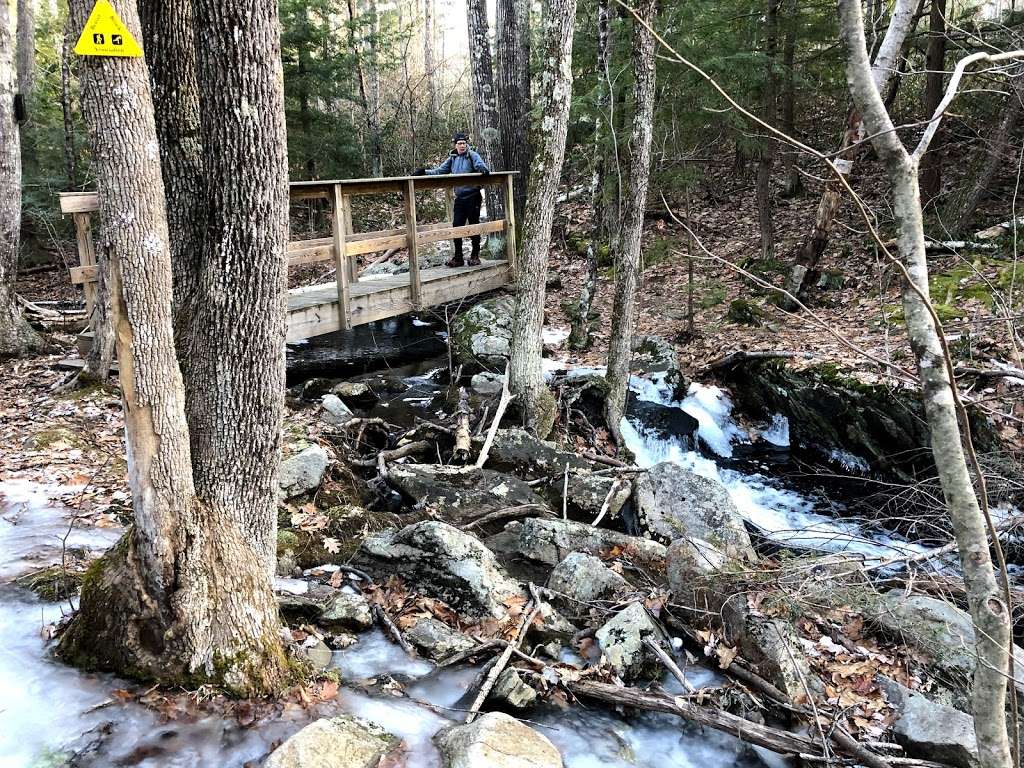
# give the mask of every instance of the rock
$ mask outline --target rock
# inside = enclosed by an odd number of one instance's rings
[[[599,556],[616,548],[629,555],[649,564],[657,564],[664,560],[666,549],[664,545],[647,539],[636,537],[578,522],[556,519],[529,518],[521,522],[513,522],[506,526],[506,531],[519,532],[518,550],[521,555],[539,562],[554,566],[571,553],[578,552]]]
[[[726,320],[731,323],[753,327],[760,327],[763,323],[765,313],[758,305],[746,299],[739,298],[732,301],[729,306],[726,316]]]
[[[673,463],[663,462],[652,467],[634,480],[634,512],[645,534],[666,544],[679,538],[702,539],[734,559],[755,558],[752,545],[740,514],[724,486],[688,471]]]
[[[599,629],[596,634],[602,653],[617,675],[625,681],[644,679],[650,680],[661,676],[663,667],[657,655],[644,643],[650,639],[667,649],[671,648],[668,638],[641,603],[634,602],[614,616]]]
[[[658,381],[664,381],[671,389],[674,401],[681,399],[686,395],[688,383],[682,372],[675,349],[671,343],[662,337],[653,335],[640,337],[634,345],[633,357],[631,361],[630,370]]]
[[[972,717],[955,709],[933,702],[925,696],[889,680],[880,677],[879,682],[887,698],[899,714],[892,727],[896,742],[904,748],[909,757],[932,760],[961,768],[975,768],[978,764],[978,752]]]
[[[433,464],[395,464],[390,468],[388,482],[415,504],[436,508],[446,520],[459,523],[465,523],[489,513],[515,506],[536,505],[538,514],[549,508],[544,499],[538,495],[523,481],[516,477],[487,469],[471,469]]]
[[[264,764],[264,768],[376,768],[384,755],[399,744],[399,740],[376,724],[353,716],[342,715],[337,717],[320,719],[303,728],[288,739],[269,756]]]
[[[682,451],[697,450],[697,431],[699,424],[695,418],[681,409],[646,400],[642,400],[631,394],[627,399],[626,415],[641,433],[648,434],[660,439],[673,441],[678,444]]]
[[[321,411],[320,416],[321,420],[328,424],[335,426],[339,426],[345,424],[353,418],[354,414],[342,400],[336,394],[325,394],[321,400]]]
[[[603,475],[597,475],[590,472],[570,472],[568,479],[566,510],[590,522],[599,515],[607,499],[606,519],[612,519],[619,515],[624,506],[630,499],[633,489],[631,481],[627,478],[619,479]],[[563,484],[556,481],[552,485],[552,492],[557,496],[558,506],[561,506]]]
[[[573,552],[564,558],[553,570],[548,582],[548,587],[570,599],[558,601],[569,603],[566,608],[577,613],[581,612],[580,603],[588,603],[595,600],[610,598],[620,588],[628,587],[628,583],[624,578],[607,567],[599,558],[580,552]]]
[[[499,676],[489,697],[499,703],[504,704],[518,710],[528,709],[536,703],[538,696],[536,691],[531,686],[524,682],[522,678],[514,668],[507,668]]]
[[[500,371],[504,369],[509,357],[515,299],[510,295],[502,295],[478,303],[451,322],[451,339],[453,353],[456,359],[468,373],[484,370]]]
[[[329,457],[325,449],[318,444],[312,444],[299,452],[289,456],[282,461],[279,476],[279,484],[281,495],[285,498],[291,498],[314,490],[319,487],[329,463]]]
[[[421,618],[409,629],[404,634],[405,638],[422,655],[434,661],[439,661],[457,653],[467,650],[477,645],[472,639],[452,628],[443,622],[434,618]]]
[[[584,472],[593,469],[594,464],[574,452],[561,449],[552,442],[541,440],[520,427],[497,429],[488,458],[488,465],[496,469],[532,479],[563,472],[567,465],[571,472],[576,471]]]
[[[331,379],[320,377],[315,377],[309,379],[303,383],[301,390],[301,398],[308,401],[317,401],[325,394],[331,391],[333,384]]]
[[[314,516],[326,518],[326,527],[313,531],[283,528],[278,531],[278,556],[287,555],[294,558],[300,568],[306,569],[328,564],[347,564],[366,535],[400,525],[402,521],[399,516],[385,510],[370,511],[360,506],[349,504],[339,504],[326,509],[315,511]],[[318,501],[324,501],[329,497],[322,490],[318,495]],[[326,538],[334,540],[329,549],[325,547]]]
[[[443,600],[461,612],[473,617],[492,616],[500,619],[507,613],[506,600],[523,595],[520,586],[503,572],[492,553],[475,537],[439,521],[422,521],[397,531],[385,531],[365,539],[356,559],[371,570],[387,574],[399,574],[413,589]]]
[[[331,649],[321,640],[314,636],[310,635],[300,644],[296,646],[295,650],[296,656],[306,659],[312,666],[316,670],[326,669],[331,664],[333,656]]]
[[[357,630],[366,630],[373,626],[374,621],[370,606],[366,598],[361,595],[338,591],[326,604],[317,622],[328,629],[336,629],[340,628]]]
[[[562,768],[563,763],[559,752],[546,737],[510,716],[499,712],[490,712],[478,717],[472,724],[455,727],[437,734],[435,740],[442,754],[445,768]]]
[[[470,384],[473,391],[482,395],[493,395],[501,392],[504,384],[504,375],[485,371],[472,376]]]
[[[354,407],[370,407],[379,399],[368,383],[361,381],[342,381],[332,388],[331,393],[342,399],[347,406]]]
[[[729,561],[728,557],[722,552],[703,540],[697,539],[680,538],[669,545],[666,557],[666,567],[668,583],[673,595],[674,602],[686,608],[712,614],[717,613],[730,591],[715,588],[720,586],[712,576],[720,572]]]

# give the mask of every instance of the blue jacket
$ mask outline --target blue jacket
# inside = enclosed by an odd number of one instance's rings
[[[439,167],[426,169],[426,175],[433,175],[477,173],[490,170],[479,154],[470,148],[464,155],[459,155],[453,151]],[[469,197],[481,190],[479,186],[467,186],[465,187],[456,187],[455,191],[456,197]]]

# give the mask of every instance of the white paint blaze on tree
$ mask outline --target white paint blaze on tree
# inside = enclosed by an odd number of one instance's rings
[[[21,222],[21,161],[19,128],[14,114],[14,97],[16,85],[14,38],[7,0],[0,0],[0,359],[19,356],[38,343],[38,339],[22,316],[15,303],[14,286],[20,242]]]
[[[651,29],[657,0],[644,0],[636,7],[632,51],[635,107],[630,144],[632,148],[629,191],[623,209],[622,235],[616,265],[615,295],[612,314],[607,369],[608,393],[605,408],[606,425],[617,443],[621,443],[620,424],[625,410],[634,335],[636,295],[640,269],[641,243],[649,183],[655,90],[655,40]]]
[[[978,656],[971,698],[981,768],[1009,768],[1012,764],[1006,721],[1006,697],[1011,639],[1009,611],[996,580],[982,508],[969,471],[961,434],[962,409],[959,413],[941,327],[927,300],[929,288],[919,181],[919,163],[949,101],[940,104],[913,154],[904,147],[883,104],[877,79],[872,77],[864,36],[860,0],[839,0],[841,36],[848,55],[847,77],[853,101],[891,182],[899,255],[908,281],[904,288],[903,305],[910,344],[917,360],[925,411],[931,433],[932,451],[957,544],[976,640],[975,650]],[[959,78],[954,72],[946,98],[954,92]]]
[[[509,375],[509,385],[528,428],[542,438],[548,435],[554,423],[555,405],[553,396],[546,386],[542,374],[542,338],[548,258],[556,195],[562,170],[572,89],[571,57],[576,5],[575,0],[544,0],[542,7],[542,34],[541,67],[534,90],[536,99],[531,139],[537,153],[532,160],[523,226],[522,248],[517,263],[517,297],[514,318]]]
[[[209,682],[241,695],[262,695],[280,690],[286,678],[286,664],[279,636],[280,624],[263,557],[251,548],[246,531],[232,515],[200,498],[194,482],[183,383],[175,355],[171,298],[172,271],[166,208],[148,71],[142,58],[87,58],[82,63],[83,113],[90,128],[102,231],[110,262],[110,293],[124,407],[129,482],[135,522],[119,543],[92,566],[83,583],[80,609],[60,639],[59,654],[78,666],[193,688]],[[115,5],[128,29],[138,40],[142,36],[135,4],[123,0]],[[83,28],[93,1],[71,0],[70,9],[76,34]]]

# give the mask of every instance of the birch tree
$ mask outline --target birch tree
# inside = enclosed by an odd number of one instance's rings
[[[928,299],[929,285],[919,181],[920,162],[938,128],[942,116],[954,97],[960,77],[970,62],[1024,56],[1024,51],[996,55],[974,54],[960,61],[941,100],[913,153],[906,150],[882,101],[880,84],[868,60],[860,0],[839,0],[841,38],[848,55],[847,78],[854,103],[890,181],[900,263],[907,281],[903,293],[903,306],[909,340],[917,362],[926,416],[931,432],[932,451],[947,508],[955,534],[975,636],[976,665],[971,700],[981,768],[1009,768],[1012,764],[1006,724],[1006,697],[1011,643],[1010,612],[995,577],[986,528],[987,509],[982,478],[979,471],[979,494],[974,490],[964,446],[965,430],[968,454],[973,457],[968,423],[956,386],[941,324]]]
[[[7,0],[0,0],[0,359],[22,355],[39,341],[21,314],[15,302],[14,285],[20,244],[21,222],[21,155],[19,129],[14,110],[14,97],[16,85],[14,38]]]
[[[542,66],[536,82],[536,106],[531,138],[538,152],[532,161],[523,227],[523,242],[518,260],[517,293],[510,353],[509,386],[528,429],[543,438],[549,434],[556,416],[554,397],[545,385],[542,372],[542,338],[548,258],[556,195],[563,162],[572,90],[572,44],[575,22],[576,0],[544,0],[542,4]]]
[[[608,392],[605,407],[606,424],[616,442],[621,443],[620,423],[624,415],[627,395],[634,334],[636,293],[640,269],[641,244],[649,181],[655,88],[655,40],[651,29],[657,0],[643,0],[636,8],[632,49],[635,106],[630,143],[632,150],[630,166],[629,192],[624,203],[622,233],[616,261],[615,295],[612,313],[607,368]]]
[[[810,233],[799,247],[785,284],[786,291],[793,296],[801,295],[807,278],[817,267],[820,258],[828,244],[833,224],[842,200],[842,185],[836,180],[831,179],[826,182]],[[871,66],[872,77],[878,92],[884,92],[895,71],[905,41],[913,24],[919,0],[896,0],[888,27]],[[848,178],[852,170],[858,146],[865,136],[863,119],[855,104],[849,111],[835,166],[840,174]],[[796,305],[786,301],[781,301],[788,310],[796,310]]]
[[[116,331],[134,522],[119,544],[93,566],[82,587],[80,608],[59,643],[61,657],[84,667],[193,688],[210,682],[240,695],[262,695],[279,690],[285,680],[286,664],[278,632],[280,626],[264,558],[251,547],[245,530],[232,515],[200,498],[194,481],[183,381],[176,361],[171,304],[171,246],[147,64],[140,58],[88,58],[82,64],[82,109],[90,129],[102,227],[109,254],[113,327]],[[116,8],[129,31],[140,40],[141,30],[135,3],[123,1]],[[92,0],[71,0],[74,30],[81,31],[92,5]],[[231,41],[230,31],[218,39]]]

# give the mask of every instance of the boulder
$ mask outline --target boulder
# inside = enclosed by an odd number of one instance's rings
[[[354,414],[342,400],[336,394],[325,394],[321,400],[321,411],[320,416],[321,420],[328,424],[335,426],[339,426],[345,424],[353,418]]]
[[[729,562],[729,558],[722,552],[703,540],[683,538],[669,544],[666,557],[666,568],[668,581],[675,603],[689,609],[699,611],[705,615],[717,613],[729,591],[721,589],[714,578]]]
[[[634,345],[633,355],[630,366],[631,371],[657,381],[662,381],[670,388],[673,400],[680,400],[686,395],[688,384],[680,366],[675,348],[669,341],[660,336],[652,335],[638,338]]]
[[[415,590],[440,599],[469,616],[480,617],[484,616],[503,617],[507,612],[506,600],[523,595],[520,586],[503,572],[492,553],[475,537],[444,523],[436,521],[421,521],[397,531],[385,531],[367,538],[357,554],[357,559],[370,570],[382,574],[398,574]]]
[[[514,668],[507,668],[499,676],[490,694],[490,698],[496,702],[520,710],[528,709],[536,703],[538,695],[535,689],[526,683]]]
[[[585,472],[593,469],[594,464],[574,452],[561,449],[554,443],[539,439],[520,427],[497,429],[488,457],[488,466],[496,469],[532,479],[562,473],[567,465],[571,472]]]
[[[909,757],[932,760],[961,768],[975,768],[978,764],[978,751],[972,716],[934,702],[922,694],[910,690],[890,680],[880,679],[880,684],[887,698],[897,712],[897,718],[892,727],[895,741],[903,747]]]
[[[596,636],[604,657],[620,678],[627,682],[640,679],[650,680],[662,676],[663,666],[657,655],[645,643],[649,638],[666,649],[672,648],[665,633],[640,602],[634,602],[614,616],[597,631]]]
[[[483,370],[499,371],[504,369],[509,358],[515,298],[510,295],[502,295],[478,303],[452,321],[450,339],[454,356],[467,373]]]
[[[307,660],[314,670],[323,670],[330,666],[333,658],[333,654],[330,648],[320,639],[310,634],[302,643],[295,646],[295,653],[297,657]]]
[[[342,715],[337,717],[320,719],[308,725],[289,738],[270,755],[264,764],[264,768],[376,768],[384,755],[399,744],[399,740],[374,723],[350,715]]]
[[[315,377],[307,380],[302,384],[301,391],[301,398],[308,401],[317,401],[325,394],[331,391],[333,384],[331,379],[320,377]]]
[[[548,508],[544,499],[538,495],[522,479],[491,470],[429,464],[394,464],[389,471],[389,483],[416,505],[436,508],[445,519],[458,523],[466,523],[492,512],[515,506],[535,505],[539,514]]]
[[[318,444],[313,444],[296,453],[289,456],[282,461],[279,474],[279,481],[280,493],[284,498],[291,498],[314,490],[319,487],[329,463],[329,457],[325,449]]]
[[[657,542],[582,523],[558,519],[529,518],[521,522],[508,523],[506,532],[519,535],[518,550],[520,554],[532,560],[554,566],[572,552],[581,552],[597,556],[606,555],[615,549],[649,564],[657,564],[664,560],[667,547]]]
[[[569,472],[565,502],[567,511],[579,516],[590,522],[597,518],[607,501],[608,505],[605,515],[605,520],[617,517],[632,495],[633,487],[628,477],[617,478],[585,472]],[[560,506],[562,501],[563,484],[556,480],[552,486],[552,491],[556,493]]]
[[[366,630],[373,626],[374,621],[369,602],[361,595],[338,590],[326,603],[318,619],[318,623],[328,629],[337,629]]]
[[[421,618],[409,629],[404,634],[405,639],[422,655],[434,661],[439,661],[457,653],[468,650],[478,645],[472,639],[457,631],[438,619],[432,618]]]
[[[368,407],[377,402],[378,398],[368,383],[361,381],[343,381],[331,388],[331,393],[340,398],[348,407]]]
[[[597,557],[580,552],[573,552],[564,558],[553,570],[548,582],[548,588],[560,594],[558,602],[566,604],[567,609],[578,614],[581,610],[581,605],[597,600],[610,598],[618,590],[629,586],[627,581],[620,575],[609,568]]]
[[[485,371],[476,374],[471,377],[470,387],[475,393],[483,395],[493,395],[501,392],[504,385],[504,375]]]
[[[509,715],[497,712],[491,712],[482,715],[469,725],[458,726],[439,733],[435,738],[443,758],[445,768],[562,768],[563,763],[559,752],[547,738]]]
[[[642,434],[653,436],[661,440],[672,441],[683,451],[697,450],[697,431],[700,423],[695,418],[680,408],[664,405],[660,403],[647,400],[641,400],[631,393],[627,399],[626,416]]]
[[[634,510],[640,527],[646,535],[667,544],[679,538],[702,539],[734,559],[754,558],[753,548],[742,518],[724,486],[687,470],[673,463],[663,461],[634,480]]]

